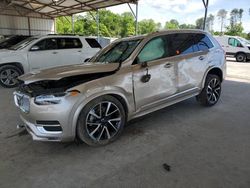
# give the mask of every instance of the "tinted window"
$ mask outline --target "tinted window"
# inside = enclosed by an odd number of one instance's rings
[[[243,47],[239,40],[238,40],[234,38],[229,38],[228,40],[228,44],[235,47]]]
[[[59,49],[71,49],[78,48],[82,48],[82,44],[79,38],[59,38],[57,39],[58,41],[58,45]]]
[[[195,37],[196,44],[198,45],[200,51],[206,51],[213,47],[213,45],[209,38],[204,34],[196,34]]]
[[[139,54],[138,57],[139,62],[145,62],[152,61],[158,59],[163,58],[167,56],[166,53],[166,45],[165,41],[163,37],[158,37],[153,39],[147,43]]]
[[[180,33],[176,34],[171,34],[167,36],[169,39],[169,48],[171,49],[170,56],[181,55],[192,53],[195,51],[197,51],[197,48],[194,43],[194,38],[193,34],[185,33]]]
[[[101,48],[101,46],[96,40],[96,39],[91,38],[87,38],[85,39],[88,44],[89,44],[91,48]]]
[[[45,39],[40,41],[33,46],[38,46],[39,48],[39,50],[53,50],[58,49],[58,42],[56,38],[47,38],[49,39]]]

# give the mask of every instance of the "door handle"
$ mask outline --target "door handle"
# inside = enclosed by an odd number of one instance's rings
[[[205,57],[201,56],[200,55],[199,60],[204,60],[204,58]]]
[[[80,50],[78,50],[78,52],[83,52]]]
[[[52,52],[52,54],[57,54],[59,52],[54,52],[56,51]]]
[[[172,67],[172,64],[170,63],[168,63],[164,65],[164,68],[168,68]]]

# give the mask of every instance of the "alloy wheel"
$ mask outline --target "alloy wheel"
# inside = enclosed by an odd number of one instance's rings
[[[121,122],[122,121],[120,109],[113,103],[109,101],[103,101],[94,106],[89,112],[86,119],[86,127],[88,135],[94,140],[98,142],[100,141],[109,140],[115,136],[118,132],[120,128]]]
[[[18,71],[17,71],[13,69],[6,69],[2,71],[1,70],[0,76],[0,80],[4,85],[9,86],[14,86],[17,82],[17,78],[19,75]]]
[[[220,96],[221,90],[221,85],[219,80],[215,78],[214,78],[208,83],[207,90],[207,94],[208,100],[211,104],[215,104],[218,100]]]

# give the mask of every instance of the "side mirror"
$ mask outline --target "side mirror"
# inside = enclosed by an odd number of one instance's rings
[[[91,59],[89,58],[87,58],[83,61],[86,62],[87,62]]]
[[[149,67],[148,66],[147,62],[142,62],[141,65],[142,69],[143,68]]]
[[[31,51],[36,51],[40,49],[38,46],[35,45],[31,47],[30,50]]]

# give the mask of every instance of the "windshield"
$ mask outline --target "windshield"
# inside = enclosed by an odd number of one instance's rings
[[[140,42],[142,40],[140,39],[136,39],[138,40],[123,41],[116,43],[114,43],[112,47],[108,50],[104,50],[99,53],[91,59],[90,58],[90,62],[97,62],[114,63],[118,63],[122,62],[128,58],[132,53]]]
[[[22,41],[17,44],[10,47],[9,49],[12,50],[18,50],[23,48],[30,44],[30,43],[38,38],[35,37],[30,37]]]
[[[250,45],[250,42],[247,40],[243,38],[239,37],[238,39],[245,45]]]

